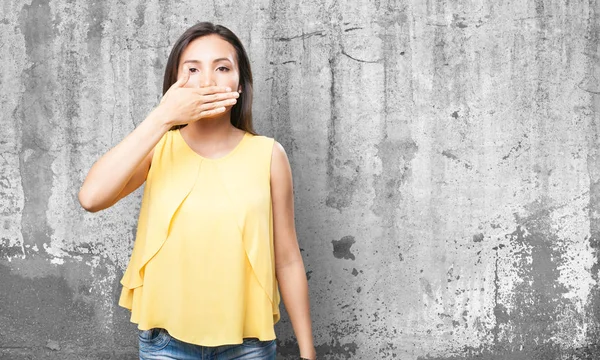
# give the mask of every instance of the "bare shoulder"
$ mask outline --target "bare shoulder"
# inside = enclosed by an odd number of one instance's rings
[[[275,167],[289,167],[289,160],[286,152],[284,148],[280,143],[275,140],[273,141],[272,158],[272,168]]]
[[[271,164],[271,183],[286,183],[291,182],[291,170],[288,157],[286,152],[283,146],[278,142],[274,140],[273,145]]]

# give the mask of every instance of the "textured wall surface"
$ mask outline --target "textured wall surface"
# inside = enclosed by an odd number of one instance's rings
[[[137,348],[135,326],[129,322],[129,312],[117,306],[120,279],[131,252],[141,197],[140,190],[106,211],[89,215],[78,206],[77,191],[92,163],[138,125],[160,98],[163,71],[171,44],[189,26],[204,19],[226,25],[241,37],[251,57],[255,79],[255,124],[260,133],[275,137],[288,150],[294,173],[298,233],[309,279],[317,351],[322,359],[398,359],[417,360],[482,359],[600,359],[600,2],[543,0],[470,1],[432,0],[372,1],[248,1],[2,0],[0,12],[0,359],[135,359]],[[281,359],[298,354],[287,316],[277,326]]]

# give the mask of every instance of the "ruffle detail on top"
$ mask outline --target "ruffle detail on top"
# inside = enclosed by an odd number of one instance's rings
[[[274,139],[255,135],[250,141],[254,142],[253,147],[263,155],[267,154],[270,156],[253,157],[253,153],[244,154],[245,160],[242,165],[236,163],[236,168],[229,168],[229,164],[219,165],[221,181],[229,196],[229,200],[235,209],[235,202],[241,199],[255,204],[244,212],[237,211],[237,222],[245,253],[258,282],[272,305],[274,323],[278,322],[280,318],[279,306],[280,296],[275,278],[275,260],[273,240],[273,229],[272,200],[270,194],[270,163]],[[257,169],[266,169],[263,181],[268,184],[268,201],[261,201],[257,200],[243,188],[236,187],[237,181],[231,181],[235,172],[248,173]]]
[[[174,140],[172,131],[168,131],[156,146],[146,183],[139,217],[135,243],[129,263],[121,281],[123,288],[118,305],[131,310],[135,304],[133,290],[143,285],[144,277],[144,267],[160,249],[167,239],[172,219],[181,204],[189,194],[197,178],[201,164],[201,159],[189,155],[182,147],[182,143]]]

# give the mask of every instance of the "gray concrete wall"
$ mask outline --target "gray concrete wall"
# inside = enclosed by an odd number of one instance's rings
[[[163,71],[171,44],[190,25],[203,19],[228,26],[241,37],[251,57],[255,80],[255,123],[259,131],[280,141],[288,151],[294,171],[298,234],[309,277],[317,349],[322,359],[385,359],[430,360],[455,359],[600,359],[600,262],[600,5],[598,1],[452,1],[448,0],[380,1],[130,1],[2,0],[0,12],[0,359],[135,359],[136,333],[127,311],[118,307],[119,281],[131,251],[142,191],[138,191],[109,210],[89,215],[80,208],[75,194],[93,162],[139,124],[159,99]],[[297,351],[286,316],[277,326],[280,357],[293,359]]]

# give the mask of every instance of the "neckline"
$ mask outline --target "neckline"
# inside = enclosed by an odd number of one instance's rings
[[[245,141],[249,133],[245,131],[243,136],[241,140],[237,144],[230,152],[220,157],[216,158],[208,158],[199,154],[191,148],[182,135],[179,128],[176,131],[181,140],[184,145],[184,147],[188,149],[190,153],[204,161],[216,162],[224,160],[229,157],[233,155],[241,146]]]

